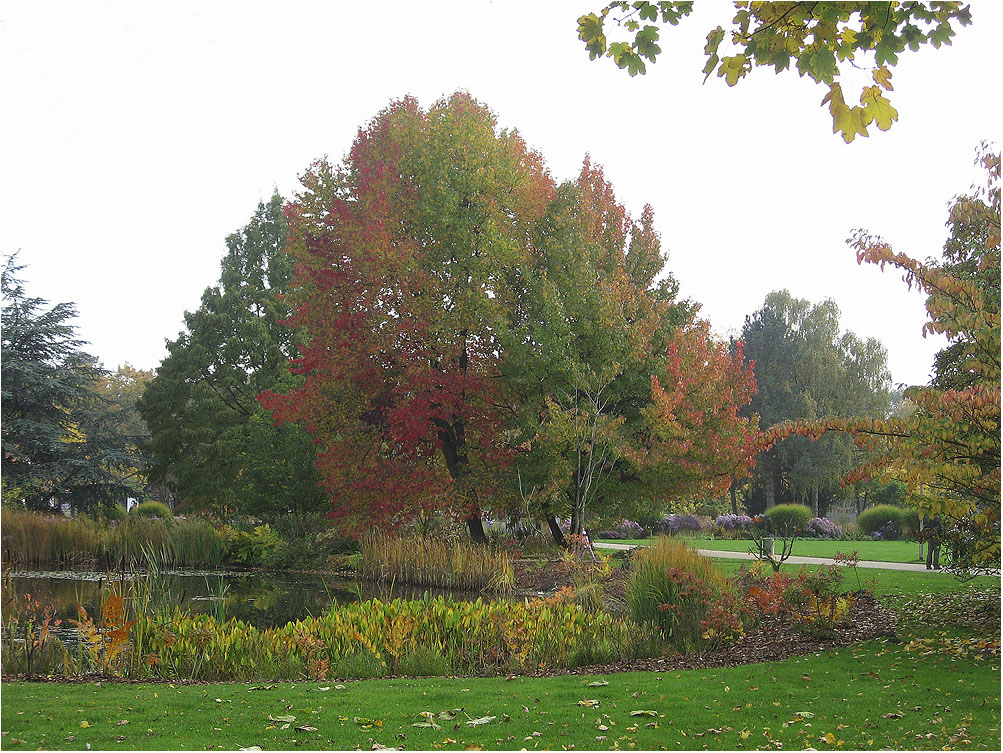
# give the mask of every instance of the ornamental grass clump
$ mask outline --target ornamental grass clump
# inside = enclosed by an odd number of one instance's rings
[[[864,511],[857,517],[857,525],[860,531],[877,539],[893,540],[900,537],[903,527],[903,521],[906,511],[901,508],[891,505],[877,505]]]
[[[805,505],[795,504],[781,504],[768,509],[764,514],[766,528],[769,533],[783,538],[795,536],[803,531],[808,521],[812,516],[811,509]]]
[[[685,652],[695,649],[706,639],[725,640],[742,631],[741,623],[730,610],[714,608],[724,602],[732,601],[730,583],[710,559],[700,555],[686,543],[662,535],[652,547],[642,552],[635,558],[626,591],[626,600],[631,615],[636,622],[656,626],[665,639],[678,651]]]
[[[362,563],[360,573],[365,578],[382,582],[477,591],[510,592],[514,586],[514,571],[510,553],[497,548],[480,546],[462,541],[448,541],[441,538],[417,535],[375,534],[364,538],[361,544]]]

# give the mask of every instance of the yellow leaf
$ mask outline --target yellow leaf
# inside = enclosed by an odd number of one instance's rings
[[[889,91],[893,90],[893,87],[890,81],[892,75],[887,66],[882,66],[872,71],[872,77],[876,84]]]
[[[865,87],[861,95],[861,103],[864,107],[866,123],[873,119],[880,130],[885,131],[889,129],[894,121],[898,119],[898,112],[883,95],[879,86]]]
[[[81,722],[79,726],[82,728],[89,728],[89,723],[85,720]]]
[[[726,77],[726,83],[730,86],[736,85],[739,79],[745,75],[748,64],[748,58],[744,55],[736,55],[722,58],[718,73],[718,77]]]
[[[837,741],[833,733],[829,732],[824,735],[824,740],[831,745],[835,745]]]

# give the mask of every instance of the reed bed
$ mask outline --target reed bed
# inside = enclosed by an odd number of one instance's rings
[[[5,566],[19,568],[93,566],[116,568],[139,563],[146,564],[152,556],[160,566],[181,567],[216,567],[223,561],[224,544],[210,524],[197,520],[164,520],[135,517],[131,516],[120,522],[98,522],[85,516],[69,517],[14,509],[3,509],[0,515],[0,531]]]
[[[514,569],[508,552],[461,541],[449,541],[421,535],[396,535],[374,534],[364,538],[361,544],[362,563],[360,573],[362,577],[371,580],[417,586],[487,592],[508,593],[514,588]]]

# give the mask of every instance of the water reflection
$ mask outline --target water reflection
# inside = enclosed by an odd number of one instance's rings
[[[77,619],[77,604],[81,604],[93,615],[101,600],[102,589],[123,587],[127,600],[133,588],[151,586],[159,607],[173,608],[176,604],[183,610],[239,619],[262,629],[325,612],[333,604],[341,604],[369,598],[421,598],[426,591],[432,596],[442,593],[456,600],[473,600],[480,594],[384,586],[328,575],[283,573],[257,573],[194,571],[174,571],[151,576],[144,574],[117,573],[113,574],[78,571],[49,571],[45,572],[14,572],[10,574],[10,587],[15,595],[29,594],[44,605],[53,604],[59,619]]]

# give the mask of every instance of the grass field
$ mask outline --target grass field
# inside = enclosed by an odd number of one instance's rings
[[[836,552],[848,553],[857,551],[860,560],[888,562],[916,563],[920,562],[918,555],[919,546],[917,542],[907,541],[844,541],[800,539],[795,542],[792,554],[796,556],[819,557],[832,558]],[[694,537],[681,537],[695,548],[722,551],[749,552],[754,546],[754,542],[747,540],[714,539]],[[648,545],[654,542],[654,538],[634,540],[596,539],[600,542]]]
[[[991,576],[978,576],[963,583],[953,576],[944,573],[920,571],[902,571],[858,568],[855,574],[851,568],[844,572],[843,588],[855,591],[859,586],[871,588],[877,596],[913,596],[921,594],[931,594],[978,589],[1000,589],[1000,578]],[[715,565],[729,576],[743,565],[749,565],[749,561],[718,559],[714,559]],[[781,567],[784,572],[794,572],[801,566],[786,564]]]
[[[727,669],[632,673],[590,677],[394,680],[256,685],[170,686],[166,685],[5,683],[3,689],[3,747],[33,749],[191,749],[259,747],[266,749],[371,749],[374,744],[412,749],[464,749],[474,745],[487,749],[659,749],[729,749],[769,747],[833,749],[934,749],[945,748],[997,749],[1000,738],[1000,665],[938,651],[926,655],[905,645],[874,641],[832,653]]]
[[[978,578],[963,584],[953,577],[919,572],[864,570],[878,595],[900,613],[899,637],[781,661],[719,669],[540,678],[444,678],[173,686],[161,683],[3,683],[0,741],[4,749],[232,749],[255,746],[265,749],[371,749],[376,745],[413,749],[670,749],[998,749],[1000,741],[1000,700],[999,633],[968,619],[982,608],[998,604],[999,578]],[[743,563],[718,559],[717,565],[730,574]],[[855,588],[853,573],[846,573],[845,588]]]

